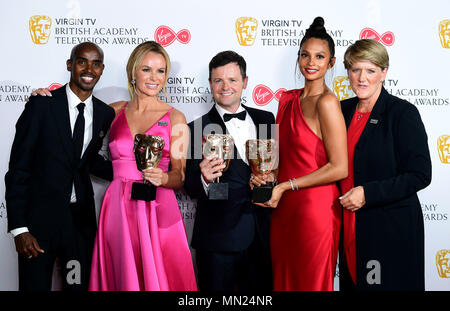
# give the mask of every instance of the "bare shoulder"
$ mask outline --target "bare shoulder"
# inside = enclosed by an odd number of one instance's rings
[[[336,112],[337,110],[341,111],[340,103],[335,94],[330,91],[326,91],[328,92],[325,92],[318,98],[317,105],[316,105],[318,113],[322,115],[331,112]]]
[[[127,102],[128,101],[118,101],[120,102],[115,102],[110,104],[109,106],[113,108],[115,111],[116,115],[118,115],[120,111],[121,111]]]
[[[330,91],[325,91],[318,99],[318,103],[319,108],[322,106],[328,107],[333,106],[339,106],[339,101],[334,93]]]
[[[172,125],[173,124],[179,124],[181,123],[186,124],[186,120],[185,116],[182,112],[175,108],[173,108],[173,109],[170,113],[170,117]]]

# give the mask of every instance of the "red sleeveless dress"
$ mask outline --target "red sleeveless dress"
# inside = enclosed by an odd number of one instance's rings
[[[339,193],[336,183],[301,189],[297,191],[285,191],[276,209],[272,210],[271,229],[271,252],[273,268],[274,290],[332,290],[337,258],[341,209],[338,199]],[[328,160],[323,142],[309,127],[304,118],[300,103],[302,89],[285,92],[280,99],[276,122],[279,126],[279,145],[280,159],[278,179],[280,183],[290,179],[303,176],[312,172],[326,164]]]

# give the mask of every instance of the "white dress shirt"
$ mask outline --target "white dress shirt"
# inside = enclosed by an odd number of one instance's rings
[[[85,103],[84,115],[85,121],[85,129],[83,145],[82,152],[82,156],[92,138],[92,132],[93,110],[92,95],[88,97],[85,101],[81,101],[78,97],[70,88],[69,83],[66,86],[66,91],[68,102],[68,106],[70,122],[71,129],[73,134],[74,128],[77,116],[78,116],[79,110],[77,109],[77,105],[82,102]],[[11,233],[14,237],[20,234],[28,231],[28,227],[22,227],[11,230]],[[72,185],[72,190],[70,203],[76,203],[76,197],[74,185]]]
[[[254,122],[247,111],[245,120],[241,120],[237,118],[233,118],[226,122],[225,122],[226,129],[233,139],[238,153],[235,158],[242,159],[248,166],[248,161],[246,157],[246,149],[245,144],[247,140],[252,139],[257,139],[257,134],[256,127]],[[222,119],[225,113],[231,113],[221,107],[216,103],[215,107],[219,114]],[[204,187],[206,193],[208,194],[208,185],[201,174],[201,180]],[[235,114],[246,110],[240,105],[235,112]]]

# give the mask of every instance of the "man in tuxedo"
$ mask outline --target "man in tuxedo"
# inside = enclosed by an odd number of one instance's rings
[[[270,210],[251,203],[249,183],[251,172],[245,154],[245,142],[249,139],[270,138],[272,125],[275,121],[272,113],[247,107],[241,104],[242,91],[247,87],[246,63],[243,57],[232,51],[225,51],[216,55],[209,63],[209,81],[211,90],[216,103],[209,112],[189,124],[191,134],[190,149],[190,156],[187,161],[186,169],[185,190],[190,197],[198,199],[196,215],[193,232],[192,245],[196,252],[199,289],[208,291],[235,290],[271,290],[272,286],[269,241],[270,219]],[[202,158],[202,137],[208,133],[229,134],[234,138],[234,156],[227,170],[222,173],[225,165],[221,159]],[[208,195],[211,182],[219,176],[221,182],[228,182],[228,200],[210,200]]]
[[[112,164],[98,154],[103,138],[115,116],[114,110],[98,99],[92,96],[93,89],[103,72],[103,52],[99,46],[89,42],[84,42],[74,47],[66,64],[70,75],[70,82],[63,87],[51,92],[51,96],[36,96],[31,98],[17,122],[15,138],[12,147],[8,171],[5,177],[6,192],[5,196],[8,216],[8,229],[14,237],[19,259],[19,290],[43,290],[47,291],[51,289],[53,268],[57,257],[63,269],[63,289],[74,290],[87,290],[88,285],[92,252],[97,226],[93,190],[89,174],[92,173],[104,179],[112,179]]]

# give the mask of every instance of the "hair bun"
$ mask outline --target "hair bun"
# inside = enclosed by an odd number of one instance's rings
[[[300,47],[299,52],[303,45],[307,40],[311,38],[315,38],[327,41],[331,57],[334,57],[335,49],[334,41],[332,37],[328,34],[324,26],[324,19],[319,16],[314,19],[314,21],[306,31],[300,43]]]
[[[324,30],[325,30],[324,24],[324,20],[323,18],[319,16],[320,17],[316,17],[311,25],[310,24],[309,30],[317,31]]]

